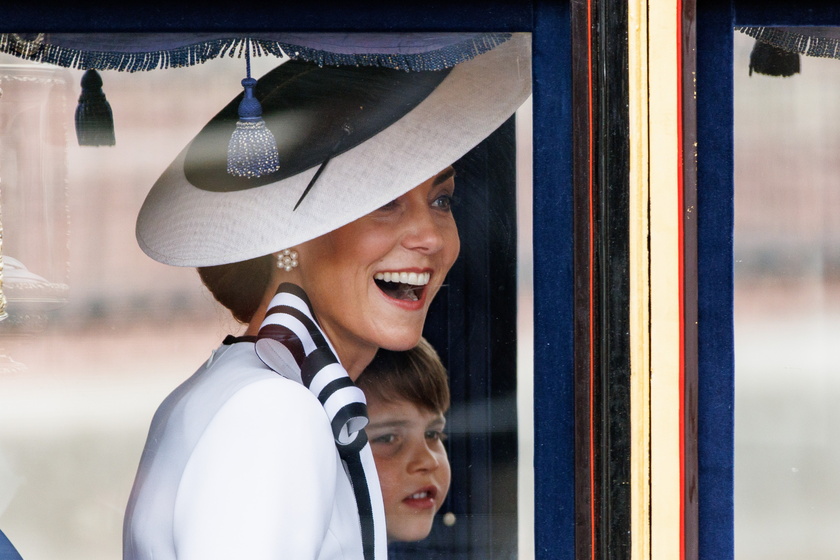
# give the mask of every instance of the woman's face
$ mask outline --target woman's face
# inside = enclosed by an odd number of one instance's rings
[[[335,347],[344,366],[354,379],[367,364],[377,349],[405,350],[414,346],[420,338],[429,306],[458,255],[460,247],[458,234],[451,210],[454,187],[454,173],[450,167],[379,209],[347,225],[299,246],[299,267],[292,272],[311,300],[318,321]]]
[[[376,465],[382,491],[386,521],[386,528],[389,542],[398,541],[416,541],[427,537],[431,529],[435,514],[440,508],[449,489],[451,472],[447,454],[443,443],[445,420],[441,414],[420,408],[407,400],[386,402],[375,399],[368,399],[368,408],[370,423],[365,430],[368,436]]]

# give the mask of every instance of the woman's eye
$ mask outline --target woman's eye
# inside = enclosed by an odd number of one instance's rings
[[[397,437],[393,434],[384,434],[371,439],[372,443],[380,443],[389,444],[394,442]]]
[[[443,210],[450,211],[454,203],[454,199],[452,195],[446,194],[442,194],[436,198],[433,202],[433,206],[438,209]]]

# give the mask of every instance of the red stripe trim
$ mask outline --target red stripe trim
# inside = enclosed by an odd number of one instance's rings
[[[595,489],[594,406],[595,373],[594,292],[594,271],[595,267],[594,246],[594,137],[593,108],[594,100],[592,41],[592,0],[587,1],[587,65],[588,87],[588,158],[589,229],[588,233],[589,253],[589,466],[590,520],[590,558],[594,560],[596,552],[596,512]]]
[[[677,158],[678,172],[677,183],[678,189],[678,286],[679,324],[679,387],[678,391],[679,405],[678,409],[679,419],[679,533],[680,560],[685,560],[686,548],[685,505],[685,477],[686,473],[685,456],[685,310],[685,258],[684,243],[685,239],[684,224],[684,142],[683,119],[683,51],[682,0],[676,0],[676,32],[677,110],[677,144],[678,154]]]

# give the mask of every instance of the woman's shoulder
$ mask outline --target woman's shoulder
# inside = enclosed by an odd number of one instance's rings
[[[327,414],[318,399],[306,388],[297,382],[271,372],[272,376],[256,379],[239,387],[220,402],[211,415],[199,421],[200,433],[197,439],[196,453],[201,448],[207,453],[220,453],[225,456],[235,451],[246,463],[249,457],[262,456],[265,463],[272,464],[289,460],[287,454],[292,453],[297,457],[293,462],[297,464],[302,460],[305,452],[321,459],[332,457],[335,452],[334,438]]]
[[[312,409],[323,413],[323,409],[316,397],[304,386],[267,367],[257,356],[252,344],[238,344],[230,348],[224,348],[224,353],[205,364],[207,384],[225,396],[225,402],[234,401],[233,405],[240,404],[247,406],[268,406],[275,409],[282,404],[284,409]]]
[[[322,406],[315,396],[298,382],[286,378],[264,365],[256,355],[252,344],[239,343],[235,345],[220,347],[197,372],[168,396],[161,405],[156,415],[155,424],[177,421],[196,430],[202,430],[224,410],[223,419],[254,419],[258,422],[273,422],[305,419],[309,422],[328,422]]]
[[[272,377],[258,380],[241,387],[227,398],[215,415],[214,421],[240,421],[244,424],[250,425],[255,429],[271,429],[275,427],[281,429],[296,428],[301,425],[318,426],[329,431],[329,421],[322,405],[312,393],[299,383],[276,374]]]

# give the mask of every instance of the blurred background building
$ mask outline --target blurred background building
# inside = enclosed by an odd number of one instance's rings
[[[134,236],[135,218],[147,193],[160,174],[209,119],[240,92],[245,60],[225,58],[192,67],[133,73],[100,71],[115,120],[115,147],[79,147],[74,133],[74,115],[83,71],[29,64],[0,54],[0,210],[8,318],[0,323],[0,527],[27,560],[113,560],[121,557],[123,514],[152,415],[162,400],[207,358],[225,336],[242,330],[202,286],[194,268],[181,269],[156,263],[140,251]],[[527,233],[519,238],[519,338],[517,395],[520,407],[518,460],[530,467],[533,455],[532,398],[531,240]],[[504,519],[528,558],[533,555],[533,478],[531,468],[520,468],[519,474],[519,525]],[[530,230],[530,188],[523,188],[517,218],[524,233]],[[278,64],[278,58],[252,58],[252,73],[257,78]],[[523,161],[530,161],[530,114],[526,122]],[[523,184],[531,181],[529,166],[521,166]],[[22,278],[31,286],[25,302]]]
[[[840,333],[840,90],[840,60],[801,56],[801,73],[785,78],[749,73],[749,56],[755,40],[737,31],[734,38],[735,192],[735,440],[735,551],[738,560],[833,559],[840,557],[840,546],[834,529],[840,525],[840,412],[840,355],[837,350]]]
[[[78,147],[74,130],[74,115],[82,71],[28,64],[9,56],[0,58],[0,189],[8,319],[0,323],[0,526],[27,560],[47,559],[86,560],[120,558],[123,513],[151,417],[161,400],[204,361],[227,333],[240,331],[202,286],[194,269],[179,269],[158,264],[142,254],[134,238],[134,221],[146,193],[162,171],[214,113],[240,92],[245,69],[243,59],[222,59],[189,68],[135,73],[102,72],[104,90],[114,113],[117,144],[112,147]],[[253,59],[254,75],[260,75],[279,62],[274,57]]]

